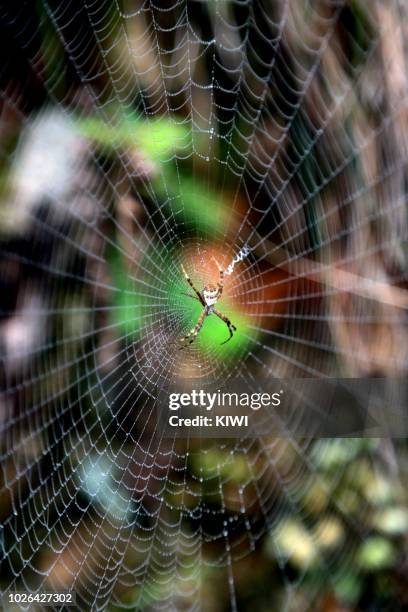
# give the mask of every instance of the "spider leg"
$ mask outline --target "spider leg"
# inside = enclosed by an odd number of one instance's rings
[[[197,297],[202,305],[205,307],[205,303],[202,297],[200,292],[196,289],[193,283],[187,273],[183,265],[181,265],[181,268],[183,273],[186,280],[193,290],[197,296]]]
[[[181,343],[189,339],[189,344],[192,344],[196,338],[203,325],[205,319],[207,315],[208,314],[206,310],[204,309],[200,315],[200,316],[197,323],[194,328],[192,328],[188,334],[180,339]],[[185,346],[181,347],[180,348],[180,349],[185,348]]]
[[[220,298],[223,290],[224,282],[224,271],[215,257],[213,256],[212,258],[216,264],[218,268],[219,272],[219,280],[218,285],[219,291],[219,295],[218,299]]]
[[[230,335],[227,340],[220,344],[224,344],[229,341],[233,337],[233,333],[238,328],[231,323],[230,319],[221,313],[221,312],[214,308],[213,313],[217,316],[227,325]]]

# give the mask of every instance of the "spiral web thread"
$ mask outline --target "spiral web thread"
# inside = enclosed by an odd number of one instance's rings
[[[205,384],[239,376],[255,391],[257,377],[398,375],[405,369],[405,194],[407,93],[405,79],[398,74],[398,53],[403,53],[403,4],[375,2],[373,9],[361,9],[361,32],[347,31],[348,3],[340,2],[130,2],[40,2],[32,14],[26,7],[2,8],[4,26],[48,103],[30,114],[25,107],[27,83],[8,82],[2,94],[3,134],[9,122],[19,124],[19,142],[11,151],[7,137],[1,154],[8,171],[2,218],[2,284],[19,288],[2,299],[1,485],[4,504],[1,533],[7,592],[18,590],[75,590],[83,609],[185,609],[238,607],[237,573],[245,561],[267,545],[275,558],[283,590],[275,609],[301,609],[318,597],[320,585],[309,581],[307,602],[296,597],[316,558],[329,582],[339,559],[350,561],[363,537],[357,519],[369,509],[366,501],[353,518],[333,495],[349,464],[325,480],[318,469],[330,445],[321,441],[264,438],[212,443],[164,438],[154,416],[158,392],[183,377]],[[199,312],[179,267],[183,262],[198,290],[217,278],[214,255],[228,273],[219,308],[237,324],[238,332],[225,349],[226,328],[211,321],[191,347],[180,352],[178,341],[196,322]],[[307,490],[320,491],[328,523],[339,515],[353,534],[332,552],[322,552],[312,516],[301,500]],[[292,577],[296,547],[283,542],[281,534],[289,519],[303,535],[310,557]],[[339,439],[332,447],[352,458],[363,448],[374,458],[378,443]],[[205,590],[205,572],[216,581],[220,603]]]

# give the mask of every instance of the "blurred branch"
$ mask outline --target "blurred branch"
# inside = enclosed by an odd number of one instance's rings
[[[318,283],[327,285],[341,292],[349,292],[364,298],[369,299],[400,308],[408,309],[408,291],[380,280],[367,278],[332,264],[325,264],[314,261],[306,257],[292,255],[285,250],[267,239],[263,239],[262,247],[258,247],[254,251],[274,265],[297,277],[305,277]]]

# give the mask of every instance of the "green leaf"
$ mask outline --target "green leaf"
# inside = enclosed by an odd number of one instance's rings
[[[119,148],[134,148],[147,158],[157,162],[165,161],[171,158],[176,151],[180,150],[187,154],[191,149],[191,136],[187,127],[182,124],[172,120],[161,118],[146,120],[132,115],[122,116],[119,121],[110,123],[94,116],[76,120],[76,125],[81,135],[94,141],[107,150],[113,151]]]
[[[361,546],[357,557],[359,565],[364,569],[372,571],[376,570],[380,570],[391,566],[395,560],[396,555],[393,545],[387,539],[380,537],[374,536],[367,539]]]
[[[362,587],[362,582],[358,575],[351,573],[349,573],[340,577],[336,580],[334,580],[334,590],[337,598],[342,602],[349,604],[354,604],[359,598],[361,593]]]
[[[408,511],[402,507],[390,507],[378,512],[374,520],[374,526],[383,532],[393,535],[406,533],[408,529]]]
[[[251,472],[248,463],[247,457],[240,455],[233,456],[228,452],[219,451],[216,449],[212,449],[194,456],[192,463],[194,473],[199,475],[207,480],[211,478],[217,478],[221,477],[227,481],[232,481],[237,484],[244,482],[251,478]]]

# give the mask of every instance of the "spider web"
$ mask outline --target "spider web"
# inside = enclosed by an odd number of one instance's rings
[[[201,386],[238,377],[256,392],[258,378],[400,376],[406,371],[406,228],[407,96],[403,29],[405,10],[401,2],[352,3],[339,1],[290,1],[60,2],[41,2],[1,8],[6,53],[2,68],[2,143],[1,268],[1,423],[3,591],[75,591],[79,609],[245,609],[242,574],[251,572],[265,586],[268,609],[312,609],[326,581],[335,590],[368,532],[360,518],[371,512],[370,499],[363,499],[354,515],[337,491],[357,457],[367,456],[374,477],[387,478],[395,467],[379,468],[375,459],[381,451],[400,461],[390,440],[311,441],[295,437],[206,441],[164,437],[155,415],[160,392],[185,379]],[[224,295],[217,306],[239,329],[229,343],[226,325],[210,316],[191,348],[179,351],[179,339],[198,321],[201,305],[185,295],[189,290],[180,269],[183,263],[198,290],[219,278],[214,256],[226,271]],[[262,556],[273,560],[273,579],[257,574],[251,563]],[[351,27],[353,11],[358,15],[357,26]],[[332,546],[329,534],[340,534]]]

